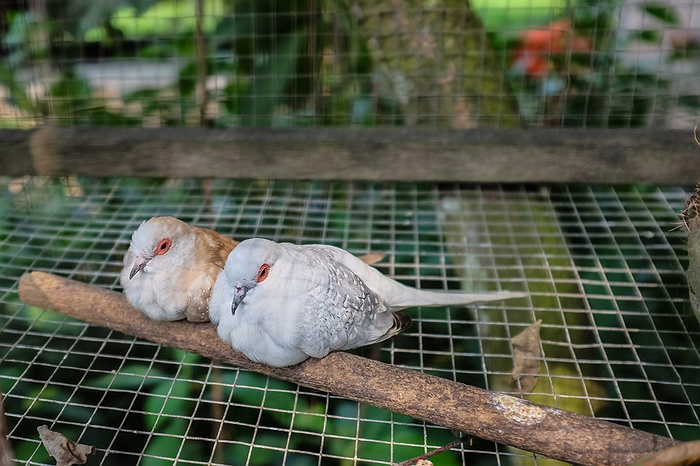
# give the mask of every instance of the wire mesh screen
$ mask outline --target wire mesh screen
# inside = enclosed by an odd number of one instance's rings
[[[566,186],[547,188],[410,183],[225,181],[52,178],[2,179],[0,231],[0,383],[4,393],[9,437],[20,465],[50,462],[35,429],[44,424],[74,440],[97,448],[88,464],[389,464],[410,459],[455,440],[455,434],[441,427],[295,385],[79,321],[19,302],[16,280],[27,270],[44,270],[109,289],[119,289],[118,274],[132,231],[148,216],[166,214],[243,239],[252,235],[293,242],[334,244],[357,254],[379,252],[387,255],[376,267],[398,280],[419,288],[526,291],[529,297],[471,307],[413,308],[414,326],[389,341],[356,351],[367,357],[476,386],[519,394],[510,379],[513,360],[512,337],[540,318],[543,358],[537,384],[528,399],[685,441],[700,437],[700,327],[689,306],[683,268],[687,261],[684,233],[675,227],[689,190],[683,188]],[[475,438],[435,457],[439,464],[542,464],[551,460]]]
[[[4,61],[0,75],[1,114],[4,127],[28,127],[40,124],[77,125],[164,126],[202,125],[217,126],[424,125],[463,128],[482,126],[568,126],[625,127],[649,125],[682,128],[695,127],[699,98],[697,46],[700,35],[700,11],[693,0],[640,1],[540,0],[408,2],[352,0],[343,2],[192,0],[132,0],[96,4],[82,0],[5,2],[0,5],[0,36]]]

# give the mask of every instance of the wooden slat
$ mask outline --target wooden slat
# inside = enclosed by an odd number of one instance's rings
[[[412,180],[513,183],[627,183],[694,184],[699,176],[700,147],[696,147],[691,130],[617,129],[580,129],[450,130],[426,128],[321,128],[212,130],[200,128],[69,128],[43,127],[31,130],[0,130],[0,175],[63,175],[74,174],[95,176],[212,177],[241,178],[382,180]]]

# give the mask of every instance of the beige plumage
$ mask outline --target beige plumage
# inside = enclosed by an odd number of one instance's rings
[[[131,304],[152,319],[161,320],[179,320],[185,318],[191,321],[204,322],[209,320],[208,308],[213,285],[229,254],[238,242],[226,236],[209,229],[193,226],[173,217],[164,216],[151,218],[143,222],[133,234],[129,249],[124,258],[124,266],[119,279]]]

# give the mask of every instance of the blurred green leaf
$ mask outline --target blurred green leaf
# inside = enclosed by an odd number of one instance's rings
[[[181,434],[176,433],[173,435],[155,435],[150,441],[143,457],[140,458],[139,464],[143,466],[169,466],[173,465],[174,459],[178,457],[184,440]],[[182,424],[186,428],[186,419],[175,419],[172,424],[179,424],[174,427],[180,427],[176,432],[183,432]],[[166,434],[171,433],[166,430],[160,434]],[[164,458],[157,458],[159,456]]]
[[[301,0],[239,0],[236,5],[231,19],[221,21],[217,26],[216,35],[220,34],[232,39],[236,45],[236,55],[256,58],[260,55],[271,52],[276,48],[279,39],[304,28],[310,11],[308,2]]]
[[[310,432],[315,432],[319,433],[323,432],[324,426],[326,423],[325,415],[326,405],[320,403],[310,404],[306,398],[299,398],[294,406],[295,413],[293,425],[294,429]]]
[[[123,99],[125,103],[139,102],[144,104],[155,101],[160,97],[161,91],[160,89],[141,89],[125,94]]]
[[[103,0],[99,1],[87,0],[49,0],[45,3],[49,17],[61,20],[61,27],[68,32],[78,41],[83,41],[86,33],[93,28],[101,27],[107,24],[113,14],[123,7],[131,7],[138,13],[146,10],[156,3],[156,0]]]
[[[251,466],[261,466],[278,465],[283,463],[284,453],[285,452],[268,448],[262,448],[255,446],[241,445],[237,444],[227,445],[224,448],[225,463],[234,465],[243,464]],[[259,434],[260,442],[269,442],[270,434]]]
[[[248,87],[240,103],[241,125],[246,126],[271,126],[273,121],[273,114],[275,106],[283,97],[281,93],[288,85],[294,76],[295,66],[300,50],[306,39],[306,31],[296,31],[286,38],[280,41],[268,56],[255,68]]]
[[[643,30],[637,31],[631,34],[629,38],[640,40],[645,42],[656,43],[660,41],[661,39],[659,31],[653,30]]]
[[[197,63],[193,60],[187,63],[184,67],[182,67],[179,73],[178,85],[179,91],[181,96],[186,96],[193,95],[195,90],[197,79]]]
[[[50,31],[51,23],[44,21],[40,21],[37,15],[29,10],[11,15],[8,22],[9,26],[4,38],[4,44],[9,52],[6,63],[11,66],[19,66],[31,59],[41,59],[46,58],[49,46],[48,35]]]
[[[196,0],[180,0],[138,1],[132,0],[126,2],[111,15],[109,24],[120,31],[127,38],[133,40],[141,40],[156,37],[171,37],[186,33],[191,37],[196,25]],[[203,17],[203,31],[209,35],[215,28],[217,18],[227,15],[225,9],[228,3],[226,0],[202,0],[204,12]]]
[[[156,382],[158,377],[164,377],[168,376],[164,372],[146,365],[134,363],[123,367],[118,372],[111,374],[105,374],[98,378],[86,381],[85,385],[89,387],[101,389],[136,389],[144,385],[150,385]]]
[[[173,417],[186,415],[189,411],[188,406],[189,382],[178,379],[176,380],[165,380],[155,385],[146,401],[145,406],[144,422],[149,430],[153,429],[162,416],[171,416]]]
[[[671,6],[661,3],[649,3],[641,6],[642,10],[647,14],[663,22],[668,26],[679,26],[680,22],[675,9]]]
[[[223,90],[223,95],[222,102],[226,110],[231,113],[238,113],[239,111],[238,101],[247,89],[248,85],[240,80],[234,80],[226,85]]]
[[[138,50],[136,55],[139,57],[144,58],[156,59],[161,58],[169,58],[178,55],[178,49],[170,42],[166,43],[158,42],[156,43],[150,44]]]
[[[48,96],[53,102],[52,108],[54,109],[54,113],[59,115],[64,116],[78,109],[86,108],[90,105],[91,97],[91,92],[88,83],[77,75],[73,69],[67,69],[61,76],[49,89]]]

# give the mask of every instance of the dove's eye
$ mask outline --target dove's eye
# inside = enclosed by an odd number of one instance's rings
[[[270,269],[270,267],[268,264],[264,264],[260,267],[257,278],[257,282],[259,283],[263,281],[268,277]]]
[[[172,244],[171,240],[167,238],[163,238],[159,243],[155,251],[156,255],[162,255],[166,253],[170,248]]]

